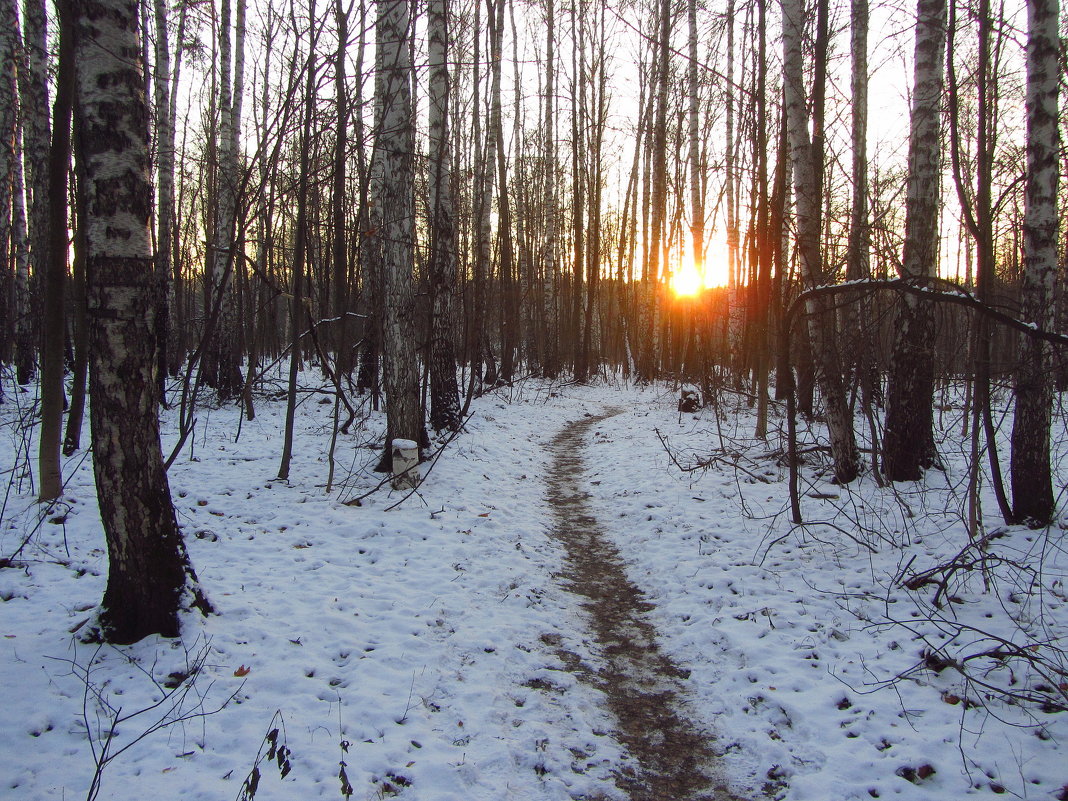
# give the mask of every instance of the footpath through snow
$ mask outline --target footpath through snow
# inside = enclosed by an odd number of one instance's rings
[[[240,423],[237,409],[201,409],[196,434],[170,472],[172,491],[195,567],[219,615],[185,617],[182,641],[150,640],[122,649],[81,644],[76,636],[102,596],[106,566],[89,461],[81,453],[66,463],[64,501],[43,513],[33,501],[26,456],[36,452],[27,397],[10,391],[0,411],[0,467],[10,479],[0,527],[0,558],[18,557],[0,570],[0,800],[85,798],[99,763],[100,798],[237,799],[256,774],[255,799],[340,798],[434,801],[601,801],[641,794],[644,763],[611,699],[611,663],[589,599],[570,591],[575,570],[555,532],[569,519],[597,524],[641,598],[624,649],[655,627],[660,655],[697,732],[712,730],[717,779],[738,796],[824,801],[879,798],[942,801],[1001,794],[1049,801],[1068,785],[1061,745],[1068,733],[1068,714],[1051,705],[1007,705],[938,660],[981,651],[993,635],[1001,642],[1065,642],[1067,565],[1061,531],[999,530],[988,551],[995,567],[989,592],[973,573],[951,576],[952,602],[932,617],[932,588],[904,589],[896,577],[943,563],[967,542],[959,509],[964,470],[951,436],[941,443],[949,471],[886,494],[865,480],[845,490],[806,470],[803,529],[789,525],[778,435],[756,443],[745,403],[724,392],[717,408],[679,417],[671,388],[582,387],[527,381],[477,400],[464,432],[443,450],[416,496],[375,491],[358,508],[344,503],[373,489],[383,417],[374,413],[337,446],[335,486],[326,494],[332,406],[316,391],[302,395],[291,482],[276,481],[284,407],[261,399],[255,421]],[[982,681],[1049,696],[1049,680],[1020,660],[986,666]],[[583,464],[566,462],[573,449],[559,432],[583,433]],[[165,450],[175,441],[174,419],[164,419]],[[1011,570],[1013,564],[1041,565],[1041,573]],[[620,414],[588,423],[610,406]],[[556,512],[545,500],[558,485]]]
[[[603,693],[616,722],[615,734],[638,764],[638,771],[619,775],[619,781],[631,801],[658,801],[662,799],[690,799],[694,801],[728,801],[729,797],[717,777],[711,734],[697,729],[683,705],[681,681],[690,677],[661,653],[655,630],[646,617],[652,607],[627,577],[622,558],[588,508],[582,454],[589,428],[624,411],[616,406],[606,412],[570,423],[551,441],[553,459],[548,477],[548,499],[555,517],[554,536],[566,545],[568,567],[565,587],[585,599],[583,604],[599,658],[598,668],[576,665],[576,672]]]

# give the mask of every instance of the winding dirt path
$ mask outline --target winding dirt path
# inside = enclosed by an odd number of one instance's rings
[[[617,783],[633,801],[736,801],[716,777],[711,736],[680,715],[682,683],[689,676],[659,650],[655,630],[645,614],[653,607],[626,577],[623,561],[614,545],[607,539],[587,503],[588,494],[582,489],[582,452],[587,431],[597,423],[623,411],[611,407],[602,414],[570,423],[555,437],[549,449],[553,456],[548,483],[547,499],[555,514],[554,536],[566,546],[568,557],[565,588],[584,598],[583,606],[590,614],[594,639],[606,666],[599,674],[582,668],[575,655],[561,654],[580,677],[605,693],[611,711],[618,721],[618,738],[639,764],[637,774],[618,773]]]

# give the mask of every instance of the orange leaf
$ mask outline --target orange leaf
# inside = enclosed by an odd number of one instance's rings
[[[490,516],[490,514],[488,511],[487,513],[483,513],[478,515],[479,517],[486,518]]]
[[[248,666],[242,665],[234,671],[234,677],[242,677],[247,676],[250,672],[251,668]]]

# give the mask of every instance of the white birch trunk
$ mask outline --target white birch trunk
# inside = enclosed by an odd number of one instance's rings
[[[178,611],[190,589],[204,611],[211,607],[199,596],[177,524],[160,450],[154,352],[153,254],[149,227],[151,191],[147,117],[135,0],[75,0],[73,6],[79,125],[84,160],[88,273],[91,277],[88,295],[92,363],[90,372],[93,455],[99,505],[109,553],[108,582],[101,608],[102,633],[112,642],[129,643],[155,633],[170,637],[179,635]]]
[[[15,342],[15,366],[18,380],[24,384],[23,377],[32,374],[33,356],[33,334],[30,322],[29,249],[28,241],[21,131],[16,130],[14,137],[14,158],[11,179],[11,245],[14,261],[13,309]]]
[[[661,269],[666,267],[664,256],[667,251],[667,129],[668,93],[670,78],[672,4],[667,0],[658,3],[658,29],[655,41],[655,119],[652,133],[651,166],[651,187],[648,247],[643,285],[645,296],[642,300],[644,313],[642,329],[639,334],[644,340],[639,365],[639,380],[651,381],[659,375],[660,347],[660,309]]]
[[[820,194],[818,190],[817,171],[823,166],[815,164],[809,130],[810,119],[805,89],[802,50],[803,15],[801,0],[783,0],[784,89],[792,171],[798,254],[805,287],[812,288],[826,283],[820,244]],[[825,410],[835,475],[839,482],[848,483],[858,475],[860,466],[853,428],[845,395],[835,334],[833,313],[818,298],[807,302],[809,328],[816,374]]]
[[[209,379],[221,398],[233,398],[239,393],[242,385],[232,284],[239,184],[241,177],[239,152],[241,96],[243,84],[244,0],[238,0],[237,17],[237,48],[233,48],[230,0],[221,0],[218,30],[219,52],[219,82],[216,193],[216,208],[210,277],[212,304],[219,304],[219,315],[208,351],[208,366]]]
[[[27,0],[24,6],[22,62],[19,66],[20,106],[25,180],[28,258],[30,270],[23,285],[19,315],[21,325],[17,342],[16,366],[19,382],[24,384],[32,378],[40,307],[34,300],[39,295],[30,288],[30,273],[36,276],[44,273],[49,251],[48,222],[48,159],[50,144],[50,108],[48,88],[48,32],[45,0]]]
[[[170,334],[170,309],[173,290],[171,262],[173,243],[174,177],[175,163],[175,133],[171,97],[171,58],[169,40],[169,24],[166,0],[154,0],[155,32],[155,67],[153,84],[155,109],[155,138],[157,153],[157,196],[156,217],[157,235],[156,258],[156,274],[160,290],[157,315],[158,355],[160,378],[164,377],[167,370]]]
[[[386,389],[387,445],[396,437],[421,442],[425,437],[420,403],[415,341],[415,322],[413,288],[414,252],[413,117],[411,94],[412,69],[410,43],[412,34],[407,0],[377,0],[376,49],[377,89],[381,106],[379,126],[376,132],[376,149],[381,155],[381,177],[376,205],[381,215],[384,380]]]
[[[543,138],[543,150],[545,194],[544,243],[541,261],[541,274],[542,290],[540,296],[545,324],[543,335],[544,347],[541,356],[541,365],[544,376],[552,378],[559,372],[557,284],[558,272],[556,227],[558,223],[556,170],[557,166],[555,106],[556,102],[556,63],[555,9],[554,0],[546,0],[546,52]]]
[[[852,198],[847,275],[848,280],[866,279],[870,276],[869,258],[870,238],[868,223],[868,185],[867,152],[868,100],[868,68],[867,51],[869,16],[868,0],[851,0],[851,55],[852,171],[853,194]]]
[[[910,125],[909,162],[906,203],[906,227],[901,272],[903,277],[920,279],[936,276],[938,259],[941,158],[941,116],[946,30],[946,0],[918,0],[913,97]],[[897,327],[888,385],[883,465],[887,478],[892,481],[919,479],[923,468],[931,466],[936,458],[933,434],[933,322],[930,302],[906,293],[899,304]]]
[[[1055,322],[1054,290],[1057,270],[1058,240],[1058,158],[1060,149],[1059,120],[1060,41],[1058,32],[1059,0],[1031,0],[1028,6],[1027,81],[1027,166],[1024,229],[1024,271],[1022,285],[1022,310],[1024,319],[1043,329],[1052,330]],[[1050,433],[1053,392],[1050,348],[1036,339],[1024,338],[1015,383],[1016,406],[1012,436],[1012,473],[1013,517],[1036,526],[1050,522],[1055,512],[1050,463]]]
[[[737,202],[739,179],[736,161],[738,148],[735,132],[735,96],[734,83],[735,53],[734,20],[736,4],[733,0],[728,0],[726,15],[726,66],[727,88],[725,95],[726,115],[725,174],[727,259],[728,263],[727,319],[728,348],[732,359],[737,364],[740,358],[745,317],[740,301],[741,295],[739,291],[741,266]]]
[[[688,23],[689,33],[688,50],[689,60],[687,76],[688,92],[688,149],[691,213],[691,232],[694,262],[699,272],[702,272],[704,264],[704,228],[705,220],[704,197],[704,170],[701,162],[700,105],[697,11],[697,0],[688,0]]]
[[[432,298],[430,365],[431,426],[437,431],[458,429],[460,422],[459,393],[452,342],[452,300],[456,279],[456,267],[453,188],[449,118],[450,82],[448,58],[449,54],[449,0],[429,0],[428,5],[429,71],[429,163],[431,174],[429,190],[430,228],[430,263],[428,268]]]

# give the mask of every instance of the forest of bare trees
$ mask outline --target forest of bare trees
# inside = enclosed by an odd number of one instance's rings
[[[293,410],[303,369],[328,378],[346,431],[363,403],[386,410],[388,435],[428,445],[431,432],[457,432],[472,396],[526,376],[680,381],[696,385],[708,402],[723,388],[744,392],[760,411],[757,436],[769,436],[769,403],[787,398],[798,415],[825,420],[834,476],[845,484],[868,472],[879,482],[909,481],[940,465],[932,427],[939,393],[952,384],[966,394],[975,468],[990,476],[1005,522],[1047,524],[1059,503],[1050,468],[1051,427],[1067,377],[1065,226],[1065,25],[1056,0],[998,7],[985,0],[921,0],[914,6],[869,7],[868,0],[541,2],[458,0],[211,1],[0,0],[0,360],[6,373],[0,392],[39,391],[40,455],[36,491],[43,502],[62,493],[61,457],[88,445],[80,433],[87,386],[99,491],[118,515],[141,514],[178,569],[156,583],[174,596],[190,572],[166,508],[166,454],[158,453],[157,405],[179,406],[184,443],[203,405],[233,403],[251,420],[265,379],[285,375],[290,410],[278,477],[289,475]],[[169,627],[170,620],[113,621],[118,640]],[[121,52],[122,78],[98,78],[101,52]],[[108,535],[115,564],[134,551],[118,522]],[[999,432],[1005,408],[1014,411],[1010,432]]]

